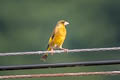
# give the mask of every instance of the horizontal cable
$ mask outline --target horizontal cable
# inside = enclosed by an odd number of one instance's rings
[[[94,61],[82,62],[78,62],[66,63],[62,63],[48,64],[38,64],[24,65],[10,66],[0,66],[0,71],[13,70],[17,70],[30,69],[41,69],[45,68],[43,69],[48,68],[55,68],[68,67],[82,66],[92,66],[105,65],[113,65],[120,64],[120,60],[107,60],[105,61]]]
[[[113,51],[120,50],[120,47],[112,47],[110,48],[98,48],[84,49],[74,49],[66,51],[69,53],[72,52],[89,52],[102,51]],[[51,51],[33,51],[31,52],[21,52],[7,53],[0,53],[0,56],[10,56],[23,55],[29,55],[38,54],[51,53]],[[63,53],[65,51],[63,50],[57,50],[53,51],[53,53]]]
[[[0,76],[0,79],[8,79],[21,78],[35,78],[48,77],[61,77],[70,76],[68,77],[73,76],[83,76],[96,75],[120,75],[120,71],[108,71],[104,72],[85,72],[71,73],[61,73],[47,74],[35,74],[21,75],[12,75]]]

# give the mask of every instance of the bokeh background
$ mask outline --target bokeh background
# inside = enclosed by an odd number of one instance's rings
[[[0,0],[0,52],[13,52],[34,51],[45,50],[48,42],[49,37],[58,20],[62,19],[66,20],[71,24],[67,26],[67,30],[68,32],[67,37],[63,46],[66,48],[71,49],[95,48],[104,47],[116,47],[120,46],[120,36],[119,38],[120,32],[120,0]],[[68,62],[89,61],[109,60],[113,59],[115,60],[120,58],[120,51],[110,51],[106,52],[90,52],[78,53],[60,54],[56,54],[53,56],[49,56],[47,61],[43,63],[40,59],[41,55],[18,56],[12,56],[0,57],[0,66],[9,65],[13,65],[34,64],[59,63]],[[0,75],[24,74],[50,73],[55,73],[76,72],[97,71],[120,70],[120,65],[112,65],[110,66],[105,66],[83,67],[64,68],[50,69],[44,69],[30,70],[8,71],[2,71],[1,70]],[[57,80],[107,80],[120,79],[120,77],[116,75],[112,76],[95,76],[73,77],[65,77],[45,78],[21,79],[24,80]],[[20,79],[13,79],[16,80],[22,80]]]

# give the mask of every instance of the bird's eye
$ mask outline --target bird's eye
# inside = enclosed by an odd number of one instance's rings
[[[61,22],[63,24],[66,22]]]

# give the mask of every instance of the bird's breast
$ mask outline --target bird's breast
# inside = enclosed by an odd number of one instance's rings
[[[61,44],[59,43],[63,43],[66,37],[66,30],[63,26],[63,28],[59,28],[56,33],[55,37],[54,41],[55,39],[55,42]]]
[[[66,30],[63,26],[62,28],[59,28],[57,32],[57,36],[61,38],[67,37],[66,36]]]

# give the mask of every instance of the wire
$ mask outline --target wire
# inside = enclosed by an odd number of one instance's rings
[[[105,61],[94,61],[82,62],[78,62],[66,63],[62,63],[48,64],[36,64],[28,65],[24,65],[10,66],[0,66],[0,71],[13,70],[17,70],[30,69],[40,69],[51,68],[55,68],[68,67],[82,66],[94,66],[107,65],[113,65],[117,64],[115,65],[120,64],[120,60],[107,60]]]
[[[72,52],[76,53],[74,52],[89,52],[102,51],[113,51],[120,50],[120,47],[112,47],[110,48],[99,48],[85,49],[74,49],[66,51],[68,52],[68,53]],[[33,51],[31,52],[21,52],[7,53],[0,53],[0,56],[11,56],[24,55],[32,55],[35,54],[33,55],[37,54],[35,55],[47,53],[51,53],[51,51]],[[66,52],[63,50],[57,50],[53,51],[53,53],[61,53]]]
[[[59,77],[72,76],[83,76],[96,75],[120,75],[120,71],[108,71],[104,72],[85,72],[71,73],[61,73],[47,74],[35,74],[21,75],[12,75],[0,76],[0,79],[8,79],[21,78],[35,78],[48,77]]]
[[[120,60],[107,60],[105,61],[96,61],[80,62],[64,63],[47,64],[39,64],[25,65],[9,66],[0,66],[0,71],[12,70],[16,70],[31,69],[36,69],[49,68],[53,68],[68,67],[83,66],[91,66],[106,65],[111,65],[120,64]],[[36,74],[20,75],[12,75],[0,76],[0,79],[6,79],[21,78],[32,78],[47,77],[56,77],[71,76],[81,76],[96,75],[112,75],[116,74],[116,75],[120,74],[120,71],[107,71],[105,72],[87,72],[71,73],[64,73],[48,74]],[[120,47],[114,47],[110,48],[100,48],[84,49],[76,49],[68,50],[68,54],[70,52],[88,52],[103,51],[111,51],[120,50]],[[25,55],[41,54],[47,53],[51,53],[51,51],[34,51],[32,52],[22,52],[6,53],[0,53],[0,56],[10,56]],[[54,53],[62,53],[65,51],[63,50],[58,50],[54,51]]]

